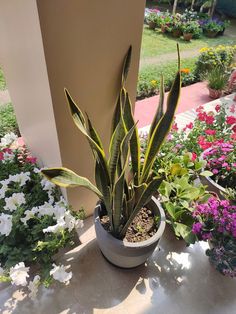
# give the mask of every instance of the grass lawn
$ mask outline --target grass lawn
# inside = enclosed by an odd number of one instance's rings
[[[6,88],[6,84],[5,79],[3,75],[2,69],[0,67],[0,90],[5,90]]]
[[[163,55],[167,53],[171,53],[176,51],[176,44],[178,41],[181,50],[198,50],[203,47],[210,46],[225,45],[229,45],[236,44],[236,38],[233,38],[226,35],[213,38],[208,38],[202,35],[201,38],[190,41],[192,42],[187,42],[180,38],[177,39],[172,37],[169,35],[162,34],[158,29],[154,31],[149,29],[146,25],[144,28],[142,40],[141,59],[144,58],[159,56]]]

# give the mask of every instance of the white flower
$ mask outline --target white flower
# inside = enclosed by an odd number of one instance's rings
[[[55,267],[50,271],[50,275],[56,280],[57,280],[62,283],[68,284],[70,280],[72,277],[72,272],[69,272],[69,273],[65,271],[66,269],[64,265],[62,265],[58,266],[54,264],[51,266]]]
[[[2,163],[6,163],[8,161],[13,161],[15,157],[14,153],[4,152],[3,154],[3,158]]]
[[[40,169],[36,167],[33,169],[34,173],[38,174],[39,172],[40,174],[41,169]]]
[[[24,224],[25,225],[27,225],[27,221],[34,217],[36,212],[33,210],[38,208],[35,207],[31,210],[26,210],[24,213],[25,215],[26,216],[20,219]]]
[[[26,182],[30,180],[30,172],[21,172],[21,173],[14,175],[10,175],[8,179],[10,182],[14,182],[19,183],[21,187],[25,185]]]
[[[58,205],[54,206],[54,215],[57,221],[58,220],[61,218],[64,218],[65,216],[66,208],[61,206],[56,206]]]
[[[52,204],[50,204],[46,202],[44,204],[38,207],[38,216],[41,217],[46,215],[51,216],[53,216],[54,212],[54,206],[53,208]]]
[[[41,181],[41,185],[43,188],[43,190],[48,191],[50,191],[55,188],[55,184],[51,183],[50,181],[45,178],[44,177]]]
[[[4,272],[4,270],[1,266],[1,262],[0,265],[0,276],[2,276]]]
[[[11,211],[11,212],[16,210],[18,206],[19,206],[26,203],[25,196],[24,198],[24,193],[12,193],[14,194],[10,197],[5,199],[6,206],[5,204],[4,209],[7,210]]]
[[[24,262],[21,262],[15,265],[15,266],[10,268],[10,270],[9,274],[12,281],[12,284],[26,286],[27,284],[27,279],[25,278],[29,277],[28,273],[29,269],[29,267],[25,267],[25,266]]]
[[[8,189],[9,180],[7,179],[5,180],[0,181],[0,183],[2,186],[0,189],[0,197],[1,199],[5,198],[5,194]]]
[[[83,221],[75,218],[74,215],[73,217],[69,211],[66,211],[65,216],[66,229],[67,227],[70,233],[75,227],[78,228],[82,228],[83,226]]]
[[[33,280],[34,281],[30,281],[28,287],[30,291],[29,296],[33,301],[35,299],[38,291],[38,288],[40,284],[40,276],[38,275],[36,275]]]
[[[60,218],[59,220],[58,218],[57,224],[52,226],[50,226],[44,229],[43,230],[44,233],[57,233],[65,229],[66,228],[66,224],[64,218]]]
[[[0,234],[7,236],[9,235],[12,229],[12,216],[7,214],[2,213],[0,216]]]
[[[6,147],[10,145],[16,140],[17,140],[17,136],[12,132],[5,135],[5,136],[1,138],[0,146],[5,147]]]

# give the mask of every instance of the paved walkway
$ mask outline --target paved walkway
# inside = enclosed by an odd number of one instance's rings
[[[200,105],[207,103],[211,100],[208,95],[208,91],[205,83],[201,82],[194,84],[187,87],[183,87],[181,91],[180,103],[177,109],[177,114],[191,110],[196,108]],[[135,107],[135,118],[138,123],[138,128],[142,128],[151,124],[154,115],[159,101],[159,96],[154,96],[140,101],[137,101]],[[168,92],[165,95],[165,101],[167,98]]]

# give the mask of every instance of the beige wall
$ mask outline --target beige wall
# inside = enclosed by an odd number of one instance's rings
[[[82,109],[88,113],[107,147],[110,131],[110,123],[119,84],[119,77],[124,56],[130,44],[133,44],[133,57],[127,85],[133,100],[135,96],[139,59],[145,0],[38,0],[35,4],[34,0],[22,0],[0,1],[0,19],[5,18],[5,38],[4,43],[15,50],[8,55],[5,49],[3,62],[11,95],[19,118],[21,130],[28,143],[47,165],[60,165],[60,157],[63,165],[72,169],[81,175],[93,179],[94,165],[87,142],[72,123],[66,103],[63,90],[66,86]],[[86,211],[91,214],[96,198],[90,192],[74,189],[68,190],[69,200],[75,208],[85,207]],[[13,73],[15,68],[21,64],[21,72],[29,71],[29,77],[25,75],[17,76]],[[42,78],[40,85],[40,93],[36,92],[38,72]],[[40,139],[42,146],[36,150],[34,138]],[[45,138],[53,146],[49,148],[42,143]],[[15,36],[19,37],[17,43],[13,45],[8,42],[15,40]],[[38,26],[37,9],[40,22],[41,34]],[[27,32],[33,34],[23,39]],[[19,40],[26,40],[23,46]],[[33,106],[28,114],[28,107]],[[12,70],[8,73],[9,65]],[[39,117],[36,113],[40,110]],[[58,142],[60,151],[58,152]]]

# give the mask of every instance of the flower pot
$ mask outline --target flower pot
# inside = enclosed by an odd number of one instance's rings
[[[220,31],[219,31],[217,35],[219,36],[223,36],[225,31],[225,27]]]
[[[216,99],[220,98],[223,94],[223,91],[221,90],[217,90],[213,89],[208,86],[209,93],[209,97],[212,99]]]
[[[193,35],[194,34],[189,33],[185,33],[184,32],[183,37],[185,41],[190,41],[192,39]]]
[[[207,190],[216,194],[221,200],[225,200],[224,193],[225,195],[226,190],[225,188],[218,184],[210,177],[200,176],[200,180],[202,184],[207,186]],[[200,160],[204,160],[203,155],[204,157],[204,154],[211,150],[211,147],[210,147],[203,152],[200,157]],[[203,171],[206,169],[202,169]]]
[[[155,30],[155,29],[157,26],[155,22],[151,21],[148,22],[149,29]]]
[[[212,38],[216,37],[218,33],[217,31],[206,31],[205,33],[207,37]]]
[[[94,214],[95,226],[96,235],[98,244],[102,253],[108,261],[115,265],[119,267],[126,268],[132,268],[140,265],[144,263],[147,259],[154,251],[163,233],[165,228],[165,214],[163,209],[160,204],[156,199],[157,198],[152,197],[150,201],[146,206],[156,215],[160,216],[160,223],[157,230],[156,234],[149,239],[141,242],[133,243],[128,242],[120,240],[114,237],[104,229],[101,223],[100,218],[102,211],[102,206],[99,204],[96,206]]]
[[[166,26],[165,25],[161,25],[161,32],[164,33],[166,32]]]
[[[172,36],[175,38],[179,38],[182,34],[181,30],[177,29],[172,31]]]

